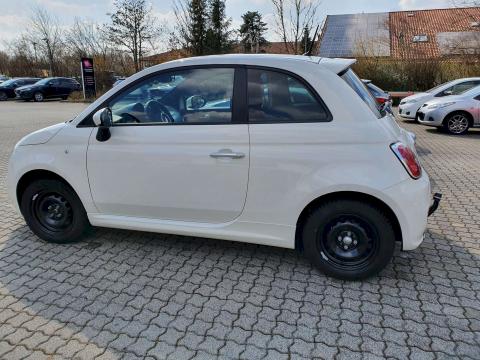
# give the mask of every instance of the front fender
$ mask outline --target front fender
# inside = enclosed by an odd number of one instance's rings
[[[16,210],[19,211],[17,195],[17,186],[21,178],[26,174],[32,171],[39,170],[43,170],[51,172],[63,178],[76,192],[83,204],[87,212],[97,212],[92,200],[90,192],[86,167],[86,154],[88,143],[88,139],[92,131],[92,128],[77,128],[73,126],[66,126],[60,130],[63,136],[56,136],[46,143],[38,145],[32,145],[16,146],[10,158],[8,172],[8,191],[9,197]]]

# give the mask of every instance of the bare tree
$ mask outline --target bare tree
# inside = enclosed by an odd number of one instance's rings
[[[75,17],[73,26],[66,32],[65,39],[65,43],[67,48],[71,54],[75,54],[79,57],[86,56],[101,56],[105,57],[111,50],[111,47],[107,38],[98,25],[90,21],[86,21]]]
[[[311,33],[314,26],[317,21],[317,13],[321,3],[319,0],[271,0],[274,7],[275,22],[276,26],[276,31],[284,44],[285,49],[288,53],[299,54],[303,52],[301,41],[306,28]]]
[[[44,8],[36,7],[33,10],[30,20],[30,27],[27,35],[28,41],[34,46],[35,50],[40,55],[47,57],[50,72],[50,76],[54,76],[56,69],[56,59],[58,59],[62,49],[62,34],[59,22],[57,18],[46,11]]]
[[[111,43],[127,50],[132,56],[136,72],[140,70],[142,57],[155,47],[155,43],[164,29],[157,24],[157,20],[152,14],[152,7],[147,4],[145,0],[114,0],[115,11],[110,14],[111,23],[106,26],[106,33]]]

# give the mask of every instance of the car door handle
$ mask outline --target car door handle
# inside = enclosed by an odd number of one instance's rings
[[[240,159],[245,157],[245,155],[244,153],[236,152],[231,151],[233,150],[227,149],[222,149],[217,152],[210,154],[210,157],[215,158],[223,158]]]

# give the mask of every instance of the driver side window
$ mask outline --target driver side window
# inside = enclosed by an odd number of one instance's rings
[[[110,102],[109,106],[112,111],[113,123],[118,125],[123,124],[135,125],[142,124],[219,124],[230,123],[232,118],[232,101],[234,82],[234,68],[198,68],[177,71],[155,75],[123,91]]]

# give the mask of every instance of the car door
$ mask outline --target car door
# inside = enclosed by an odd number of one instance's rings
[[[44,87],[43,92],[45,97],[53,97],[58,96],[59,80],[57,79],[51,79]]]
[[[238,74],[245,70],[231,67],[208,67],[204,68],[187,68],[154,75],[127,88],[108,101],[113,120],[110,140],[103,142],[96,141],[96,129],[90,138],[87,159],[88,174],[93,200],[100,213],[158,219],[208,223],[222,223],[232,221],[242,213],[246,197],[249,166],[249,139],[248,126],[241,106],[234,106],[237,99],[242,77]]]

